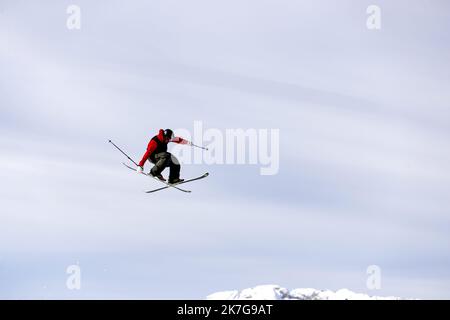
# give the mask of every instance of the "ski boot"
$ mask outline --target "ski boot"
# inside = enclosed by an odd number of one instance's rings
[[[160,180],[161,181],[165,182],[166,180],[162,175],[161,173],[157,174],[155,174],[151,172],[150,173],[151,175],[156,178]]]
[[[184,181],[184,179],[176,178],[174,179],[169,179],[168,183],[171,184],[178,184]]]

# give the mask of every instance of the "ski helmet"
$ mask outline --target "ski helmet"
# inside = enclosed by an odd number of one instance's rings
[[[166,138],[173,139],[175,137],[173,131],[171,129],[168,129],[164,130],[164,137]]]

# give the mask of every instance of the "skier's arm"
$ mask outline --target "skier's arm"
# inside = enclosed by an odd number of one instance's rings
[[[190,144],[190,142],[189,141],[184,139],[180,137],[176,137],[170,140],[170,142],[173,142],[179,144]]]
[[[152,153],[153,153],[157,146],[156,142],[152,140],[148,145],[147,149],[140,162],[139,161],[139,166],[142,167],[144,167],[144,165],[147,160]]]

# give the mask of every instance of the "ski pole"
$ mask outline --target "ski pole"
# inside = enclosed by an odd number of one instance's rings
[[[123,154],[131,161],[137,166],[139,165],[132,159],[123,151],[115,144],[110,140],[109,139],[109,143],[110,143],[116,148]]]
[[[191,142],[190,145],[195,147],[200,148],[204,150],[208,150],[208,148],[200,146],[198,146],[194,144]]]

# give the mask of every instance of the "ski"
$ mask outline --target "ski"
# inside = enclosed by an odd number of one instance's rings
[[[177,184],[170,184],[155,177],[154,177],[150,174],[143,172],[142,173],[142,174],[152,178],[166,185],[166,187],[161,188],[163,189],[171,187],[183,192],[188,193],[189,193],[192,191],[179,188],[175,185]],[[130,169],[134,171],[138,171],[136,169],[131,167],[124,163],[121,163],[125,166]]]
[[[206,173],[198,177],[186,180],[176,184],[170,185],[173,186],[177,186],[181,184],[198,180],[205,178],[210,174],[208,173]],[[158,188],[153,190],[146,191],[146,193],[152,193],[169,188],[169,186],[165,186],[165,187]]]

